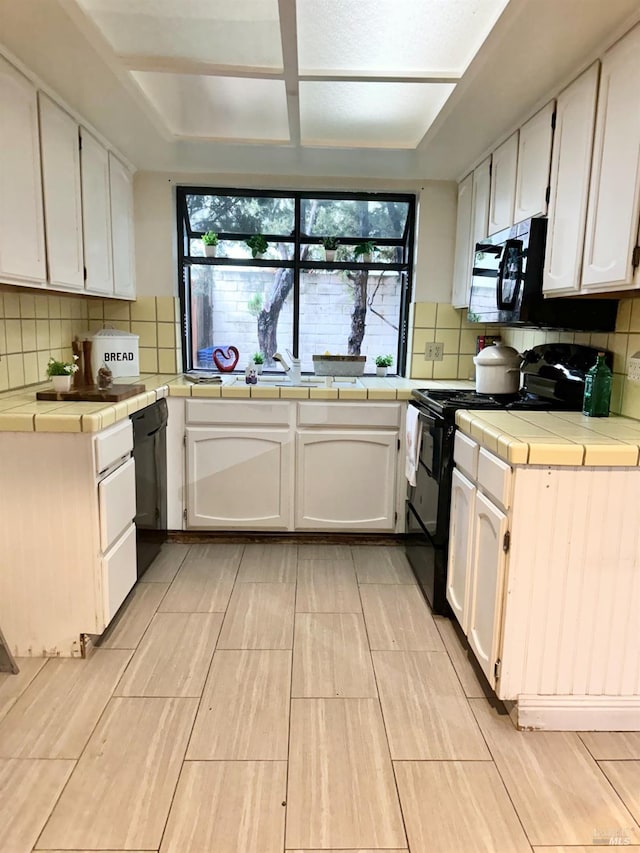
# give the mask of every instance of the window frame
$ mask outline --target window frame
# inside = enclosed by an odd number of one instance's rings
[[[399,273],[405,280],[401,283],[398,340],[396,356],[397,375],[406,377],[409,311],[414,284],[413,268],[417,196],[413,193],[330,191],[312,190],[287,190],[176,185],[177,255],[183,370],[193,370],[192,357],[191,324],[188,295],[191,287],[191,267],[196,266],[219,266],[288,268],[293,270],[293,307],[292,352],[297,357],[299,353],[300,307],[300,272],[310,269],[345,270],[386,270]],[[187,209],[188,195],[226,195],[238,197],[289,198],[294,199],[294,226],[291,235],[262,234],[268,242],[292,243],[294,257],[290,260],[246,259],[194,256],[189,255],[190,240],[200,238],[204,232],[192,230]],[[404,262],[371,261],[367,263],[351,261],[345,262],[306,261],[300,260],[301,247],[307,245],[321,245],[322,237],[310,237],[300,231],[301,200],[314,198],[326,200],[380,201],[406,203],[408,207],[402,238],[371,238],[379,248],[400,246],[403,250]],[[256,232],[217,232],[219,240],[234,240],[242,243]],[[339,237],[342,245],[357,245],[368,238],[362,236],[352,237],[345,235]],[[197,368],[204,372],[208,368]]]

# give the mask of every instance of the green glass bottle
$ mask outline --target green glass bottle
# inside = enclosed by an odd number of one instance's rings
[[[583,414],[595,417],[608,417],[612,385],[612,372],[605,362],[605,352],[598,352],[596,364],[586,373],[583,406]]]

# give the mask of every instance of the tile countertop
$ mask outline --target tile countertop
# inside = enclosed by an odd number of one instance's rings
[[[590,418],[578,412],[523,412],[460,410],[456,413],[456,422],[461,431],[473,438],[488,450],[512,464],[568,466],[621,467],[638,466],[640,459],[640,421],[615,415],[605,418]]]
[[[414,388],[472,388],[474,383],[460,380],[414,380],[390,377],[386,378],[364,377],[359,379],[359,387],[349,388],[277,386],[271,385],[247,385],[235,383],[238,374],[231,374],[218,385],[194,384],[185,379],[182,374],[147,374],[139,377],[119,378],[118,382],[144,384],[145,392],[118,403],[43,401],[34,399],[36,391],[50,388],[50,382],[0,393],[0,431],[90,433],[97,432],[166,396],[235,399],[240,398],[302,400],[394,400],[405,401],[409,399]]]

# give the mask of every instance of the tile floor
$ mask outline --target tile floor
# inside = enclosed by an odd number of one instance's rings
[[[20,676],[0,675],[0,853],[43,851],[159,851],[163,853],[301,853],[323,850],[348,853],[521,853],[582,853],[617,844],[640,852],[640,733],[519,733],[487,697],[450,621],[431,617],[399,547],[310,545],[168,545],[136,588],[100,646],[88,660],[21,660]]]

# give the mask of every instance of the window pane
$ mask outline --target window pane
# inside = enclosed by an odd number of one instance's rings
[[[220,240],[216,247],[216,258],[251,259],[252,255],[251,249],[246,244],[244,240]],[[265,260],[293,260],[294,244],[270,241],[266,252],[261,258]],[[189,242],[190,257],[201,257],[205,255],[203,244],[201,238],[192,238]]]
[[[303,371],[313,371],[312,354],[356,354],[368,356],[364,372],[375,372],[375,356],[392,353],[394,360],[392,372],[397,370],[395,363],[397,351],[401,293],[401,276],[397,273],[370,273],[359,271],[348,275],[329,271],[314,270],[302,272],[300,284],[300,353]],[[361,326],[356,319],[361,315],[365,318]]]
[[[193,231],[200,232],[211,230],[217,233],[270,234],[290,236],[294,228],[294,198],[259,197],[224,195],[186,194],[186,203],[190,226]]]
[[[193,352],[193,367],[216,369],[213,360],[213,348],[234,345],[240,353],[237,369],[244,369],[254,352],[265,351],[271,356],[278,349],[292,348],[292,294],[293,272],[289,270],[267,268],[202,265],[192,265],[191,270],[191,305]]]
[[[343,199],[339,200],[327,199],[303,199],[301,203],[302,230],[304,234],[315,237],[332,236],[341,236],[366,239],[381,238],[400,240],[403,236],[409,209],[408,202],[392,201]]]

